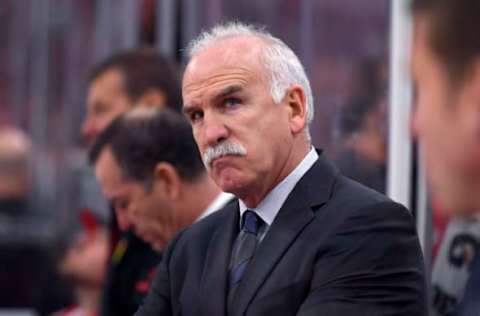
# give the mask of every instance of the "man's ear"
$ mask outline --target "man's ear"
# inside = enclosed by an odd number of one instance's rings
[[[164,162],[160,162],[155,166],[154,173],[154,186],[155,190],[160,190],[162,195],[172,200],[178,199],[180,195],[181,187],[181,179],[176,169],[170,163]]]
[[[292,85],[289,89],[288,87],[284,100],[285,104],[288,106],[289,114],[289,119],[290,127],[292,134],[297,134],[301,132],[305,129],[307,122],[306,114],[307,110],[306,97],[305,93],[302,87],[298,85]]]
[[[150,88],[142,94],[137,103],[140,105],[148,107],[157,107],[162,108],[166,106],[167,106],[167,101],[166,96],[164,92],[156,88]]]

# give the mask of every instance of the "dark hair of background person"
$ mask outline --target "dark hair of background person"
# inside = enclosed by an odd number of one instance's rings
[[[193,182],[199,176],[205,172],[204,166],[194,139],[190,125],[183,115],[177,113],[167,108],[165,109],[148,108],[149,113],[128,112],[117,117],[97,138],[90,152],[90,163],[95,164],[104,148],[110,146],[113,154],[126,178],[144,182],[148,185],[152,181],[154,168],[160,162],[167,162],[174,166],[182,179]]]
[[[368,116],[379,109],[381,100],[387,97],[388,73],[386,67],[386,63],[383,57],[377,56],[363,59],[353,75],[357,84],[341,109],[341,115],[339,121],[340,135],[344,138],[363,129]]]
[[[144,48],[130,50],[118,53],[111,56],[93,68],[89,75],[88,82],[90,83],[107,71],[114,69],[118,69],[121,73],[123,78],[125,92],[132,102],[137,101],[144,93],[150,89],[158,89],[165,93],[166,100],[166,104],[177,111],[181,112],[182,102],[180,84],[176,64],[160,54],[153,48],[146,47]]]
[[[480,1],[476,0],[412,0],[412,13],[420,15],[424,15],[428,18],[430,31],[430,45],[433,50],[443,62],[453,81],[461,81],[467,75],[469,67],[473,61],[480,53],[480,36],[478,36],[480,23]]]
[[[342,110],[343,115],[341,115],[339,124],[340,129],[340,133],[342,137],[347,137],[361,130],[364,126],[366,120],[369,115],[377,109],[378,105],[378,96],[371,96],[367,94],[357,95],[349,99]]]

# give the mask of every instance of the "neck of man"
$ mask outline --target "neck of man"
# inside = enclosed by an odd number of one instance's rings
[[[311,148],[311,144],[307,139],[303,139],[292,146],[284,159],[277,172],[268,172],[263,179],[265,180],[244,190],[234,193],[237,197],[243,201],[248,208],[255,208],[268,194],[271,191],[284,179],[299,165],[309,152]]]
[[[101,287],[93,286],[78,286],[75,290],[75,294],[79,307],[86,311],[96,312],[99,308],[99,304],[101,293]]]

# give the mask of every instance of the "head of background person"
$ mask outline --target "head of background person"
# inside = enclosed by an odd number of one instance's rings
[[[160,54],[152,48],[141,48],[118,53],[109,57],[94,67],[91,72],[88,79],[87,112],[82,128],[82,134],[86,141],[91,145],[100,132],[118,115],[138,105],[163,107],[168,106],[177,110],[181,110],[181,94],[178,74],[175,64]]]
[[[24,199],[30,190],[30,162],[32,146],[30,139],[24,132],[17,128],[10,126],[0,126],[0,200]]]
[[[82,228],[76,235],[76,237],[67,248],[65,252],[58,262],[59,273],[72,282],[73,287],[77,290],[91,290],[93,294],[98,295],[104,283],[109,253],[109,236],[108,231],[101,219],[96,217],[94,214],[87,210],[83,210],[80,214],[80,220]]]
[[[480,57],[480,38],[477,33],[480,28],[480,2],[476,0],[413,0],[412,7],[414,22],[414,39],[412,63],[412,71],[416,87],[416,108],[412,123],[414,131],[425,151],[427,172],[432,192],[449,210],[464,214],[480,210]]]
[[[211,201],[208,197],[214,193],[215,197],[220,191],[206,173],[188,122],[182,115],[169,109],[160,109],[148,107],[138,107],[114,120],[98,137],[90,153],[91,162],[95,165],[95,173],[105,196],[117,211],[127,213],[131,221],[125,229],[132,228],[135,233],[158,250],[162,249],[177,230],[192,223],[208,205]]]
[[[255,207],[275,185],[288,175],[309,151],[311,145],[308,125],[313,119],[313,98],[309,82],[302,65],[295,53],[283,42],[261,29],[238,23],[231,23],[214,27],[191,42],[188,51],[190,59],[183,77],[182,90],[185,114],[191,123],[195,139],[210,175],[223,191],[231,192],[244,201],[248,207]]]
[[[342,138],[343,146],[350,149],[366,158],[366,159],[380,163],[384,163],[386,158],[386,117],[385,113],[386,107],[386,101],[383,96],[362,94],[355,96],[349,99],[342,109],[342,113],[340,119],[340,133]]]
[[[375,56],[366,58],[360,62],[358,67],[353,74],[356,83],[355,87],[343,105],[340,109],[339,122],[339,135],[342,143],[340,147],[344,146],[370,160],[381,163],[385,163],[386,155],[387,119],[386,115],[387,111],[387,101],[386,94],[388,79],[386,64],[383,58]]]

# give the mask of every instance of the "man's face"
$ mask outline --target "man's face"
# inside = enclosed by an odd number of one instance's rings
[[[469,78],[455,85],[449,76],[439,57],[431,49],[429,39],[429,23],[427,17],[416,17],[412,66],[412,70],[417,90],[416,111],[413,118],[413,124],[414,130],[420,141],[425,154],[428,178],[434,196],[453,212],[465,212],[480,208],[480,201],[478,197],[480,186],[480,167],[478,117],[478,108],[477,104],[480,100],[473,92],[472,82]]]
[[[264,68],[259,58],[260,52],[259,46],[264,44],[257,39],[247,38],[235,38],[222,41],[196,55],[189,64],[185,72],[183,83],[184,112],[191,122],[195,139],[203,158],[210,147],[225,143],[237,144],[238,154],[217,155],[207,166],[210,175],[223,191],[231,192],[243,199],[268,192],[285,174],[285,170],[290,167],[289,162],[293,139],[290,120],[292,116],[289,108],[284,101],[275,104],[270,93],[270,88],[265,75]]]
[[[102,188],[103,193],[113,207],[116,213],[119,227],[122,231],[131,229],[141,238],[145,241],[150,243],[155,249],[160,250],[165,246],[165,238],[161,229],[157,228],[157,219],[161,213],[163,202],[158,193],[153,190],[149,190],[143,182],[125,179],[119,166],[110,149],[106,148],[102,152],[99,157],[95,166],[95,174]]]
[[[95,139],[109,124],[114,118],[130,109],[132,105],[128,97],[125,93],[123,87],[123,79],[119,70],[113,69],[107,71],[91,82],[88,90],[87,103],[87,114],[82,126],[82,136],[90,145]]]

